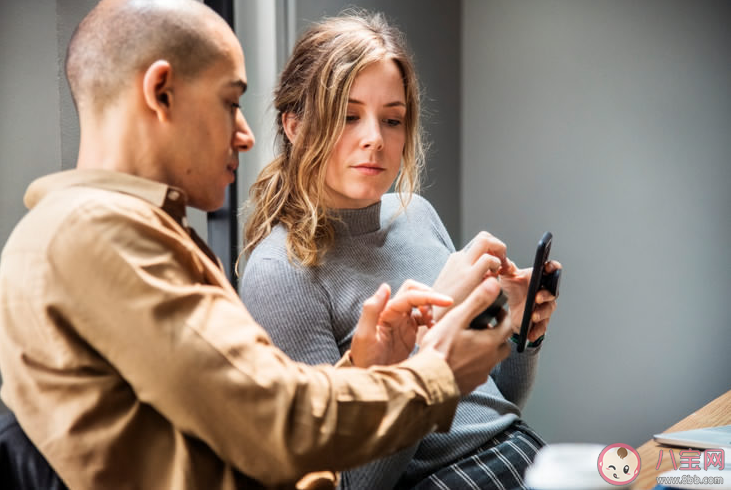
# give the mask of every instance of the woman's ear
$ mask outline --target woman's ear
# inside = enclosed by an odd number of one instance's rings
[[[162,60],[157,60],[148,67],[144,74],[142,85],[144,100],[148,108],[155,113],[158,120],[163,121],[170,119],[170,112],[173,101],[172,78],[172,68],[169,62]]]
[[[297,117],[294,113],[286,112],[281,115],[283,129],[290,143],[294,144],[296,138],[299,121]]]

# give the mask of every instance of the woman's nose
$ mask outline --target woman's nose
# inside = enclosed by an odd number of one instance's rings
[[[366,149],[373,149],[378,151],[383,148],[383,136],[381,130],[380,121],[376,118],[364,118],[364,127],[361,142],[361,146]]]

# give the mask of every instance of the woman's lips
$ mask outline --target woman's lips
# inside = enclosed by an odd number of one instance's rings
[[[363,164],[359,164],[354,166],[353,168],[362,174],[367,175],[376,175],[386,170],[378,165],[373,163],[365,163]]]

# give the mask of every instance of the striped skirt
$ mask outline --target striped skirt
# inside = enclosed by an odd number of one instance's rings
[[[528,489],[523,480],[526,469],[532,462],[538,450],[545,444],[540,436],[523,422],[518,421],[503,432],[465,458],[439,470],[412,487],[416,490],[454,490],[471,489],[475,490],[492,489],[508,490],[515,489]]]

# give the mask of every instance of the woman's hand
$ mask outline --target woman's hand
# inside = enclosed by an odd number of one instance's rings
[[[411,354],[415,346],[417,331],[420,325],[431,327],[434,322],[432,311],[432,306],[449,307],[453,302],[452,298],[434,291],[427,286],[412,280],[407,280],[391,300],[388,284],[382,284],[374,295],[364,302],[361,316],[353,336],[350,354],[353,364],[359,367],[368,367],[374,365],[386,365],[401,362]]]
[[[533,268],[519,269],[514,263],[508,259],[508,264],[500,273],[499,281],[503,290],[508,297],[508,303],[512,330],[516,333],[520,332],[530,280]],[[537,292],[534,304],[534,310],[531,318],[533,325],[529,332],[527,337],[530,342],[534,341],[545,334],[550,318],[556,307],[556,297],[543,288]],[[545,274],[550,274],[562,268],[561,264],[556,261],[548,261],[544,267]]]
[[[506,244],[487,232],[482,231],[466,246],[461,250],[451,254],[433,285],[433,289],[451,296],[454,300],[455,305],[460,304],[486,277],[495,276],[509,265],[506,253]],[[435,320],[439,320],[447,310],[446,308],[434,308]]]

